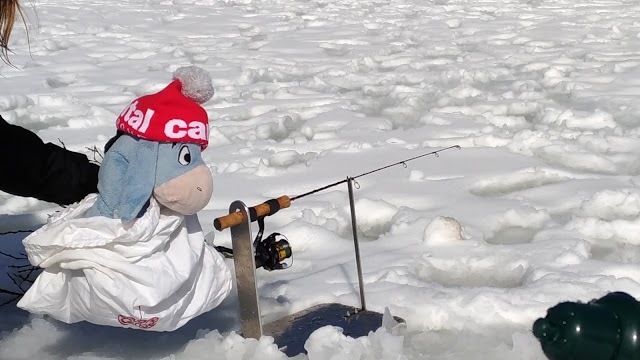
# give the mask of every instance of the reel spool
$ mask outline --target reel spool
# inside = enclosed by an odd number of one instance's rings
[[[261,267],[268,271],[279,270],[283,270],[289,268],[293,263],[291,246],[286,236],[279,233],[272,233],[267,238],[262,239],[264,228],[264,217],[262,217],[257,220],[259,226],[259,230],[253,244],[255,256],[256,269]],[[288,263],[283,262],[290,257],[292,260]]]
[[[255,264],[257,268],[262,268],[268,271],[289,269],[293,263],[292,253],[292,249],[286,236],[279,233],[272,233],[264,239],[262,239],[264,227],[264,218],[262,217],[257,220],[259,227],[259,231],[253,243]],[[215,249],[227,258],[233,258],[233,250],[223,246],[216,246]],[[290,259],[289,263],[284,261]]]
[[[256,269],[261,267],[268,271],[288,269],[293,264],[292,254],[292,250],[287,238],[283,235],[279,233],[273,233],[263,240],[256,239],[254,243]],[[287,263],[283,262],[290,257],[291,261]]]

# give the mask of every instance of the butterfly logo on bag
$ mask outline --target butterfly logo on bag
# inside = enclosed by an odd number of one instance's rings
[[[138,328],[145,329],[149,329],[155,326],[160,318],[155,317],[148,319],[136,319],[136,318],[123,315],[118,315],[118,319],[119,323],[126,326],[131,325],[137,326]]]

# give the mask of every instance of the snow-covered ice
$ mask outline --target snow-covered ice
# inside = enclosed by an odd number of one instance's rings
[[[441,147],[456,145],[463,147],[360,178],[355,194],[368,308],[406,318],[407,328],[382,328],[364,338],[350,339],[331,326],[316,331],[306,344],[309,360],[350,359],[546,359],[530,331],[533,321],[561,300],[586,301],[613,291],[625,291],[640,298],[640,219],[640,101],[640,7],[635,0],[603,0],[578,3],[573,0],[149,0],[108,1],[36,0],[25,3],[30,39],[18,23],[11,45],[13,67],[1,67],[0,113],[8,121],[32,129],[45,139],[91,156],[113,134],[116,116],[133,98],[161,89],[177,67],[194,64],[211,71],[217,95],[205,106],[211,118],[211,144],[202,155],[215,176],[213,201],[198,215],[209,239],[229,247],[230,231],[213,233],[212,219],[225,213],[236,198],[250,205],[281,195],[294,195]],[[269,337],[251,341],[240,338],[236,296],[232,296],[219,307],[172,333],[152,333],[82,324],[68,325],[22,312],[12,304],[0,307],[0,359],[265,359],[286,359]],[[297,200],[267,221],[267,230],[285,233],[294,248],[294,267],[281,272],[258,271],[260,302],[266,322],[326,301],[359,305],[346,185]],[[1,193],[0,232],[37,228],[59,206]],[[17,290],[5,274],[25,262],[0,255],[0,287]],[[0,236],[0,251],[19,255],[23,233]],[[19,156],[29,149],[18,149],[8,156]]]

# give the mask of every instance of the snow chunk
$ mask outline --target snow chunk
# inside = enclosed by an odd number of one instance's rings
[[[580,210],[582,214],[588,217],[596,217],[605,220],[623,219],[630,220],[637,218],[640,213],[640,193],[629,190],[619,191],[605,190],[595,194],[589,199],[582,203]]]
[[[273,337],[264,336],[258,340],[244,338],[234,332],[224,337],[216,330],[208,333],[201,338],[189,342],[183,351],[169,358],[173,360],[187,360],[222,359],[229,360],[233,359],[260,360],[281,360],[288,359],[286,355],[278,350],[277,346],[273,341]]]
[[[462,20],[458,19],[450,19],[445,21],[449,28],[454,29],[458,28],[461,26],[462,22]]]
[[[228,145],[232,143],[230,139],[222,133],[218,127],[212,126],[209,129],[209,148],[219,146]]]
[[[425,173],[419,170],[411,170],[409,176],[409,180],[412,181],[421,181],[425,179]]]
[[[404,337],[390,334],[385,328],[380,328],[368,336],[355,339],[342,334],[342,329],[334,326],[325,326],[313,332],[305,344],[309,360],[402,360],[409,359],[404,353]]]
[[[387,202],[380,200],[374,200],[363,198],[356,201],[356,214],[358,230],[362,232],[364,236],[375,238],[388,231],[391,225],[391,220],[398,211],[398,208]]]
[[[451,217],[438,216],[431,221],[424,230],[423,242],[428,246],[449,245],[454,244],[460,241],[469,239],[465,233],[463,226],[455,219]]]
[[[66,335],[60,331],[50,322],[40,318],[35,318],[28,324],[10,333],[2,334],[3,341],[0,346],[0,358],[5,359],[13,359],[17,360],[24,359],[44,358],[46,353],[46,348],[51,346],[57,343]]]

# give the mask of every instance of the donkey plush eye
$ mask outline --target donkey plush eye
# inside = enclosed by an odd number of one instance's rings
[[[185,166],[190,164],[191,160],[191,155],[188,147],[184,145],[183,145],[180,150],[178,160],[180,164]]]

